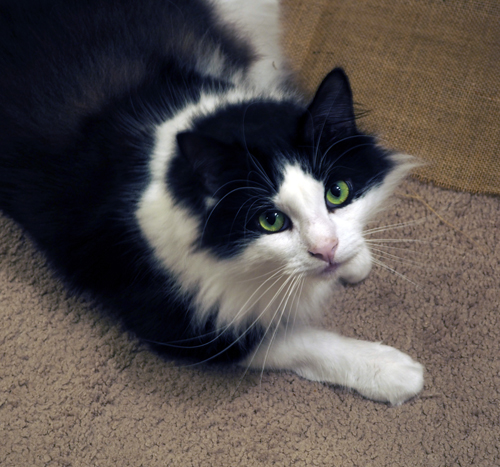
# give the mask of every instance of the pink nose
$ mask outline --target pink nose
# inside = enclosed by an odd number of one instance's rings
[[[334,240],[329,240],[320,244],[315,245],[309,250],[309,254],[312,256],[330,264],[333,264],[334,260],[335,253],[338,245],[338,239],[332,239]]]

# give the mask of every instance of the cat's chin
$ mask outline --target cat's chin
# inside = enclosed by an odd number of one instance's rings
[[[371,254],[367,251],[363,251],[347,262],[342,264],[338,269],[338,276],[340,280],[349,284],[355,284],[364,280],[369,274],[372,268],[372,261]]]

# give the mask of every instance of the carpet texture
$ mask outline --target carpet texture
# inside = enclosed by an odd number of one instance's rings
[[[380,242],[384,251],[380,260],[396,270],[396,274],[377,267],[364,283],[339,290],[336,301],[325,313],[325,326],[354,337],[381,341],[405,351],[425,365],[427,373],[424,391],[415,399],[397,409],[372,402],[346,390],[306,381],[290,373],[248,373],[235,369],[184,367],[159,359],[120,331],[117,325],[101,318],[90,303],[68,296],[46,268],[43,259],[14,224],[0,217],[0,465],[7,467],[44,466],[137,466],[310,466],[480,466],[500,466],[500,289],[498,279],[500,267],[500,198],[451,192],[409,180],[398,192],[395,203],[374,227],[403,223],[407,225],[374,233],[371,237],[397,240]]]
[[[351,77],[355,100],[361,104],[359,112],[369,111],[362,124],[378,133],[390,144],[425,160],[428,164],[416,173],[419,178],[445,187],[479,193],[500,193],[500,3],[496,1],[474,0],[408,0],[404,1],[384,0],[363,1],[341,0],[283,0],[286,32],[285,46],[303,85],[312,93],[325,74],[335,66],[343,66]]]

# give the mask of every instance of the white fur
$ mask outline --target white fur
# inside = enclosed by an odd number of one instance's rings
[[[232,25],[238,32],[252,47],[257,58],[244,78],[244,82],[264,90],[278,86],[289,76],[289,70],[280,46],[280,42],[282,30],[281,26],[279,0],[212,0],[218,11],[222,22]]]
[[[352,388],[368,398],[397,405],[420,392],[423,386],[423,367],[405,354],[388,346],[346,338],[330,332],[316,330],[306,326],[295,326],[288,323],[288,327],[271,334],[243,364],[251,368],[286,369],[291,370],[308,379],[327,382]],[[304,268],[324,267],[324,263],[306,254],[313,242],[325,235],[337,236],[338,245],[334,260],[341,264],[337,276],[352,283],[364,279],[371,269],[371,254],[364,240],[362,231],[365,225],[387,202],[396,185],[412,166],[413,162],[408,156],[398,155],[393,157],[398,166],[386,177],[384,183],[371,189],[363,196],[342,209],[329,213],[324,204],[324,186],[295,166],[286,167],[285,180],[276,199],[277,206],[292,219],[293,229],[271,236],[273,247],[279,250],[279,234],[293,257],[289,263],[291,267]],[[323,292],[318,284],[310,284]],[[264,252],[271,255],[272,248]]]
[[[170,159],[175,152],[175,136],[179,132],[190,128],[192,119],[196,116],[213,112],[216,107],[242,101],[250,95],[245,92],[232,91],[224,96],[203,95],[198,103],[189,105],[175,117],[158,127],[156,135],[156,144],[151,161],[152,180],[143,195],[136,214],[141,229],[154,249],[157,257],[169,271],[178,276],[183,287],[180,292],[191,292],[194,288],[198,289],[196,300],[199,317],[202,321],[212,309],[219,304],[219,326],[223,327],[230,324],[236,327],[247,325],[263,313],[262,320],[268,324],[273,320],[273,312],[271,306],[263,312],[263,303],[268,303],[282,284],[278,282],[266,292],[267,287],[260,288],[258,293],[254,292],[262,281],[262,276],[267,279],[272,277],[267,264],[262,265],[261,255],[256,255],[254,251],[247,251],[244,257],[233,260],[220,260],[205,252],[196,249],[196,243],[201,234],[202,228],[186,209],[176,206],[165,184],[165,176]]]
[[[291,218],[292,228],[279,233],[261,236],[236,257],[224,260],[217,259],[208,252],[194,248],[204,228],[185,208],[175,204],[164,180],[172,156],[175,152],[176,133],[190,128],[193,117],[213,112],[218,107],[248,99],[256,92],[267,92],[275,99],[283,99],[277,85],[285,74],[276,34],[279,30],[277,17],[278,1],[215,0],[216,5],[225,21],[236,24],[261,55],[249,76],[254,86],[244,86],[245,91],[232,91],[225,95],[203,95],[197,103],[187,103],[185,109],[157,128],[156,143],[151,162],[152,179],[139,204],[136,214],[140,226],[162,265],[179,280],[180,293],[195,294],[196,317],[202,322],[214,307],[218,308],[218,328],[232,327],[243,331],[258,322],[268,329],[267,336],[258,348],[243,364],[252,368],[289,369],[308,379],[352,387],[367,397],[398,404],[419,392],[423,383],[423,367],[401,352],[380,344],[363,342],[310,328],[308,322],[322,315],[339,279],[357,283],[366,277],[371,267],[371,256],[363,237],[363,227],[386,203],[389,196],[411,166],[411,160],[405,156],[395,156],[396,167],[380,186],[375,187],[346,207],[332,213],[327,210],[324,199],[325,186],[295,165],[284,166],[284,181],[274,200],[275,206]],[[325,262],[309,254],[317,245],[335,237],[339,243],[334,258],[339,265],[337,271],[325,273]],[[207,203],[215,204],[217,199],[209,199]],[[215,57],[213,64],[222,59]]]
[[[423,367],[395,349],[378,344],[358,341],[308,327],[308,322],[322,314],[339,277],[353,282],[362,279],[369,273],[371,257],[362,235],[364,225],[386,200],[396,182],[408,168],[408,161],[399,155],[400,165],[387,178],[385,183],[370,190],[361,198],[342,209],[329,213],[324,202],[324,185],[292,164],[284,168],[284,181],[275,200],[276,206],[291,218],[293,228],[277,234],[261,236],[238,257],[221,261],[208,253],[193,248],[203,229],[185,209],[175,205],[163,182],[176,132],[183,129],[189,120],[188,115],[196,110],[190,107],[174,119],[158,128],[158,140],[152,164],[153,180],[144,195],[137,213],[140,224],[162,263],[179,278],[185,292],[197,290],[196,301],[201,321],[214,306],[219,306],[218,326],[246,329],[257,321],[270,329],[266,339],[243,364],[253,368],[278,368],[292,370],[309,379],[347,386],[370,398],[398,404],[419,392],[423,383]],[[338,237],[339,245],[335,258],[341,265],[337,272],[326,276],[320,273],[326,264],[307,253],[317,238],[330,235]],[[200,107],[207,109],[216,104],[208,98]]]
[[[309,380],[325,382],[355,389],[364,396],[373,400],[387,402],[397,406],[420,392],[423,386],[423,367],[405,354],[394,348],[378,343],[367,342],[349,338],[330,332],[307,328],[281,331],[258,349],[254,355],[250,356],[244,364],[253,368],[282,369],[290,370]]]

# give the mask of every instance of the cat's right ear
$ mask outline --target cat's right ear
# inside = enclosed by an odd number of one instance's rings
[[[339,134],[350,134],[356,131],[355,117],[351,87],[347,76],[341,68],[334,68],[324,79],[320,85],[303,119],[303,136],[306,142],[316,145],[321,144],[322,141],[328,142],[334,137]]]
[[[200,181],[205,187],[210,194],[214,192],[221,186],[223,174],[234,169],[232,161],[234,161],[234,149],[227,145],[210,137],[200,134],[194,131],[187,131],[177,134],[177,143],[181,154],[192,169],[198,176]]]

